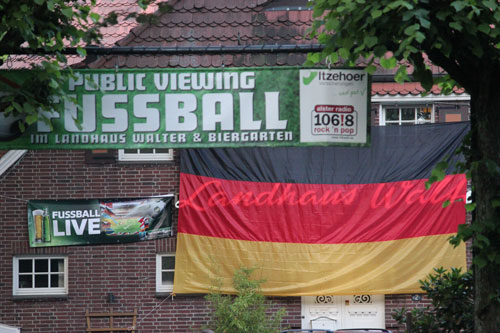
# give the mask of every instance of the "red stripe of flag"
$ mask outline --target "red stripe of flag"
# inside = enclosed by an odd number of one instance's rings
[[[353,243],[385,241],[432,235],[455,233],[459,224],[465,223],[464,201],[466,190],[466,179],[464,175],[449,175],[443,181],[433,184],[430,190],[425,190],[426,179],[388,183],[338,185],[270,183],[226,180],[182,173],[180,194],[189,194],[180,198],[179,219],[183,221],[179,226],[179,232],[198,235],[252,241],[325,244]],[[441,204],[449,199],[452,203],[444,209]]]

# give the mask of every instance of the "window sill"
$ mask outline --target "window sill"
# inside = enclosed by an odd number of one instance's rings
[[[117,163],[120,164],[129,164],[133,165],[142,164],[174,164],[175,162],[175,160],[117,160]]]
[[[185,293],[187,294],[182,293],[184,294],[176,294],[173,296],[174,298],[185,297],[205,297],[206,294],[194,294],[196,293],[190,294]],[[155,295],[156,298],[166,298],[171,296],[172,294],[172,292],[156,292]]]
[[[12,295],[12,299],[13,301],[32,300],[51,300],[49,301],[58,300],[65,301],[69,299],[69,295]]]

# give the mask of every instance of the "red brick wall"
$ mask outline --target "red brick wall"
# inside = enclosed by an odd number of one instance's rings
[[[22,327],[24,332],[84,332],[86,326],[84,313],[86,309],[92,312],[126,312],[138,309],[138,329],[142,332],[195,332],[209,321],[209,309],[202,296],[177,296],[173,298],[157,297],[155,293],[155,254],[175,251],[175,238],[126,244],[91,246],[76,246],[45,248],[29,248],[28,239],[26,201],[36,199],[64,199],[117,198],[147,196],[179,192],[179,164],[177,158],[174,162],[150,164],[89,164],[85,162],[85,151],[53,151],[30,151],[23,158],[0,182],[0,323]],[[12,298],[12,256],[18,254],[62,254],[68,256],[69,294],[65,299],[37,299],[21,300]],[[288,312],[282,325],[289,328],[300,328],[301,316],[301,302],[299,297],[272,297],[273,309],[285,307]],[[386,295],[386,327],[398,332],[398,325],[392,318],[395,309],[403,307],[423,306],[425,302],[413,302],[410,295]],[[113,303],[108,303],[108,293],[113,293],[116,299]]]
[[[397,323],[393,316],[397,311],[404,307],[409,310],[416,308],[422,308],[426,307],[430,305],[430,301],[422,294],[414,295],[410,295],[407,294],[403,295],[385,295],[385,306],[386,328],[394,332],[404,332],[405,326]],[[413,300],[411,296],[416,296],[421,298],[421,300]]]
[[[177,296],[173,298],[156,297],[155,282],[156,253],[175,251],[175,238],[126,244],[91,246],[76,246],[45,248],[29,248],[27,224],[27,200],[42,199],[65,199],[118,198],[148,196],[179,192],[179,164],[177,158],[175,162],[148,164],[85,164],[85,151],[59,151],[30,151],[22,160],[0,183],[0,313],[0,323],[21,327],[24,332],[84,332],[86,325],[84,313],[87,309],[92,312],[126,312],[138,309],[138,329],[142,332],[191,332],[206,324],[209,319],[209,307],[202,296]],[[12,298],[12,257],[19,254],[62,254],[68,256],[69,294],[67,298],[53,299],[35,299],[21,300]],[[300,298],[273,298],[273,310],[285,306],[288,312],[283,324],[288,327],[300,327]],[[108,303],[108,293],[113,293],[116,302]],[[93,324],[98,325],[99,321],[93,319]]]

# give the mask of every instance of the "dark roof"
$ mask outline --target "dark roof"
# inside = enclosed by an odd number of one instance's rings
[[[264,6],[269,5],[271,1],[260,0],[240,1],[204,0],[186,0],[173,2],[173,11],[159,16],[159,23],[151,25],[147,24],[133,29],[129,35],[117,44],[121,46],[201,46],[278,44],[282,45],[299,44],[311,44],[313,41],[304,38],[312,20],[312,12],[308,10],[266,10]],[[306,54],[288,53],[270,54],[204,55],[181,55],[167,56],[163,55],[147,56],[108,56],[92,64],[92,68],[113,68],[117,66],[121,68],[155,68],[188,67],[253,66],[300,65],[305,61]]]
[[[173,10],[169,13],[157,14],[157,23],[140,25],[133,19],[124,19],[128,13],[138,11],[136,0],[97,0],[95,11],[103,15],[115,10],[120,14],[118,24],[103,29],[102,47],[123,46],[131,47],[142,46],[188,47],[198,46],[271,45],[276,44],[281,45],[310,44],[318,42],[305,37],[312,22],[312,10],[305,10],[307,0],[170,0]],[[179,55],[139,55],[121,56],[116,55],[89,57],[77,67],[102,68],[191,68],[227,67],[293,66],[302,65],[306,59],[306,53],[286,53],[279,53],[204,55],[183,54]],[[408,83],[401,85],[391,82],[374,82],[372,86],[372,95],[418,95],[424,91],[419,83]],[[24,60],[31,56],[12,57],[9,68],[26,68]],[[385,70],[379,66],[376,74],[392,76],[396,70]],[[434,74],[444,73],[439,67],[429,64]],[[83,60],[73,55],[70,65]],[[153,12],[157,7],[153,5],[148,8],[149,13]],[[436,86],[431,93],[438,94],[439,90]],[[455,93],[464,93],[463,89],[456,89]]]

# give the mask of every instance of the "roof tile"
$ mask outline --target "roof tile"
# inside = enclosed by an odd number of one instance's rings
[[[425,90],[419,82],[406,82],[402,84],[391,82],[374,82],[372,85],[372,95],[377,95],[382,96],[389,95],[393,96],[400,95],[418,95],[424,92]],[[439,94],[440,90],[438,86],[434,85],[431,90],[431,94]],[[454,93],[461,94],[465,92],[465,90],[461,88],[454,88]]]
[[[132,55],[133,56],[130,56],[126,57],[126,61],[125,66],[128,68],[136,68],[137,66],[137,57]]]
[[[180,2],[182,5],[184,9],[189,10],[194,8],[194,0],[182,0],[184,1],[180,1]]]
[[[194,3],[194,8],[199,9],[204,8],[205,4],[206,1],[204,0],[195,0]]]
[[[213,56],[212,59],[212,67],[220,67],[222,64],[222,60],[220,56]]]

